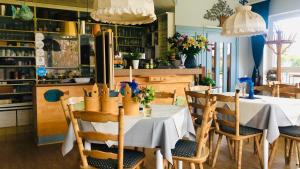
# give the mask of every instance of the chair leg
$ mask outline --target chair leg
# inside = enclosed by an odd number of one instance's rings
[[[238,148],[238,152],[237,165],[237,169],[241,169],[242,157],[243,142],[243,140],[241,140],[236,143],[239,145]]]
[[[273,160],[275,156],[277,150],[278,144],[279,139],[278,139],[274,141],[271,151],[269,158],[268,164],[269,168],[271,168]]]
[[[258,156],[261,167],[262,168],[264,168],[263,165],[264,167],[263,162],[261,150],[260,137],[261,136],[258,136],[254,137],[254,143],[256,152]]]
[[[190,169],[196,169],[195,164],[196,163],[190,163]]]
[[[209,133],[209,151],[208,164],[210,164],[212,160],[213,156],[213,147],[214,133],[215,135],[214,130],[211,130]]]
[[[200,169],[204,169],[203,166],[203,164],[201,163],[198,164],[199,168]]]
[[[298,156],[297,157],[300,164],[300,143],[298,142],[296,142],[297,150],[296,151],[298,152]],[[298,166],[300,165],[299,163]]]
[[[234,141],[235,147],[235,158],[238,162],[239,148],[239,141]]]
[[[215,166],[218,155],[221,143],[223,135],[221,134],[219,134],[219,139],[218,137],[217,145],[215,151],[213,160],[212,165],[213,169]]]
[[[288,153],[289,155],[288,150],[288,141],[290,141],[286,138],[284,138],[284,150],[285,164],[289,163],[288,162]]]
[[[290,165],[291,160],[294,147],[295,143],[294,139],[293,141],[292,139],[290,142],[290,147],[289,152],[288,161],[287,165]]]
[[[233,151],[233,149],[230,139],[227,137],[226,136],[227,144],[231,158],[232,159],[234,160]]]
[[[173,160],[173,167],[174,169],[178,169],[178,161],[177,160]]]

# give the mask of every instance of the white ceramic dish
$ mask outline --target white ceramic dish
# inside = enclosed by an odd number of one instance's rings
[[[86,78],[83,77],[79,78],[74,78],[75,82],[78,83],[89,83],[90,82],[90,78]]]

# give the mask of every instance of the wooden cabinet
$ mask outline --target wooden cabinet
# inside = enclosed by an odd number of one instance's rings
[[[63,92],[69,91],[69,97],[79,97],[84,95],[83,87],[91,91],[92,85],[64,85],[66,86],[58,85],[39,85],[34,88],[35,98],[34,104],[35,106],[35,125],[37,137],[37,141],[38,145],[59,142],[63,141],[64,136],[67,131],[67,124],[63,110],[59,101],[55,102],[49,102],[45,100],[44,95],[46,91],[53,89],[57,89]]]

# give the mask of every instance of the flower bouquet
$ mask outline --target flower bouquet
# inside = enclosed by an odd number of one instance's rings
[[[208,41],[206,37],[202,35],[199,35],[195,37],[190,37],[186,34],[183,34],[183,35],[177,32],[176,32],[173,37],[169,38],[168,37],[168,41],[171,45],[171,49],[175,49],[182,54],[184,54],[186,58],[185,61],[184,66],[187,68],[194,68],[197,66],[196,63],[195,55],[196,55],[202,51],[207,50],[205,51],[209,51],[208,46]]]
[[[122,82],[121,85],[120,93],[124,96],[122,100],[123,102],[124,111],[125,115],[138,115],[139,113],[139,103],[140,103],[144,106],[144,110],[145,109],[149,108],[151,111],[150,104],[154,99],[155,97],[155,92],[153,88],[151,87],[143,87],[139,88],[138,83],[135,82],[135,80],[131,81],[133,82]]]

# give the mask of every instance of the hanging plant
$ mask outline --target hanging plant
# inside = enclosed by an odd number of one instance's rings
[[[218,3],[214,4],[212,8],[209,10],[207,10],[207,12],[204,16],[204,18],[213,21],[218,20],[220,24],[219,26],[222,26],[223,22],[230,16],[234,13],[234,11],[227,3],[227,1],[222,0],[218,0]]]

